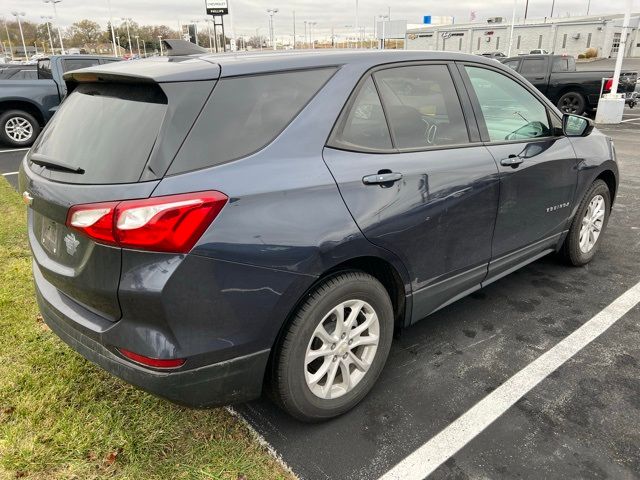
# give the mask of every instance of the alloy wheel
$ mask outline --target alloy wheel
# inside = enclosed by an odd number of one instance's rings
[[[563,112],[568,113],[573,113],[571,114],[577,113],[580,106],[580,102],[577,96],[573,95],[569,95],[562,99],[560,108]]]
[[[380,333],[380,326],[377,312],[365,301],[355,299],[342,302],[325,315],[314,331],[307,347],[304,362],[305,377],[307,385],[312,393],[321,399],[335,399],[348,393],[365,377],[376,355]]]
[[[33,136],[33,126],[25,117],[15,116],[8,119],[5,124],[5,132],[8,137],[14,141],[22,143],[27,141]]]
[[[606,203],[602,195],[597,195],[592,198],[589,204],[587,211],[582,221],[579,237],[579,244],[580,250],[584,253],[588,253],[595,245],[601,233],[604,223]]]

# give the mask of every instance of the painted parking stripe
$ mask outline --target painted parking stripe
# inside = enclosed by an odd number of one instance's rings
[[[0,150],[0,154],[3,153],[15,152],[22,151],[26,151],[30,149],[28,148],[16,148],[18,149],[14,149]]]
[[[6,176],[16,175],[20,172],[15,171],[17,172],[13,172],[3,173],[2,176],[3,176],[7,177]]]
[[[513,376],[439,433],[408,456],[378,480],[422,480],[434,471],[485,429],[539,383],[614,324],[619,319],[640,302],[640,281],[579,328]]]
[[[636,117],[638,118],[630,118],[622,120],[621,121],[622,123],[634,121],[639,121],[640,119],[640,117]]]

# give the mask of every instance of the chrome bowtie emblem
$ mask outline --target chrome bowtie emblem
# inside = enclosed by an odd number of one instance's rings
[[[25,205],[30,206],[31,206],[33,202],[33,198],[29,193],[28,191],[24,191],[22,195],[22,198]]]
[[[75,254],[80,243],[76,238],[75,235],[70,233],[71,234],[67,234],[64,238],[64,242],[66,246],[67,253],[72,256]]]

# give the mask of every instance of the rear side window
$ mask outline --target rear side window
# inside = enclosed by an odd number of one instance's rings
[[[568,72],[575,71],[575,59],[572,57],[557,57],[553,59],[552,70],[554,72]]]
[[[518,66],[519,60],[509,60],[511,61],[507,61],[503,62],[504,65],[512,69],[513,70],[517,70]]]
[[[52,79],[53,77],[52,78],[51,64],[49,59],[45,59],[38,62],[37,66],[38,72],[38,78],[41,79]]]
[[[361,87],[348,112],[341,120],[338,125],[334,136],[330,143],[334,147],[359,150],[388,150],[392,148],[391,138],[380,99],[375,86],[370,76]]]
[[[424,65],[393,68],[376,72],[374,76],[383,101],[395,143],[397,149],[413,149],[467,143],[469,140],[466,125],[460,103],[447,66],[443,65]]]
[[[224,78],[219,81],[178,155],[169,169],[168,174],[175,174],[199,169],[220,164],[249,155],[259,150],[276,138],[297,115],[335,72],[335,67],[315,70],[296,71],[250,76]]]
[[[97,65],[100,63],[99,59],[65,59],[63,62],[63,69],[65,73],[69,71],[85,68]]]
[[[32,148],[32,153],[38,154],[50,161],[83,169],[81,174],[50,170],[50,176],[52,180],[83,184],[129,183],[138,181],[155,142],[167,108],[167,99],[159,86],[154,84],[139,85],[123,84],[90,84],[81,84],[65,99]],[[41,167],[33,164],[32,169],[40,171]]]

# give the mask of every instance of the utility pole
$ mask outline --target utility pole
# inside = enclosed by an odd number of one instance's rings
[[[52,53],[54,52],[54,48],[51,35],[49,23],[50,19],[54,18],[50,16],[41,16],[42,19],[45,19],[46,23],[49,40],[50,45]]]
[[[128,42],[129,50],[130,54],[133,55],[132,48],[128,19],[124,17],[121,17],[121,19],[125,22],[127,31]]]
[[[315,25],[317,25],[317,22],[308,22],[309,26],[309,39],[311,44],[311,48],[314,49],[315,49],[315,44],[313,40],[312,34],[312,30]]]
[[[526,0],[525,6],[524,19],[525,22],[523,23],[527,23],[526,22],[528,11],[528,6],[529,0]]]
[[[58,21],[56,4],[61,2],[63,0],[44,0],[44,3],[51,3],[53,7],[54,13],[54,17],[56,21],[56,26],[58,33],[61,50],[61,54],[64,55],[65,53],[62,37],[59,25],[59,21]]]
[[[14,59],[13,49],[12,47],[11,40],[7,24],[6,20],[3,16],[3,19],[5,26],[6,33],[8,38],[9,47],[10,55],[13,62]]]
[[[302,23],[304,23],[304,38],[305,48],[308,48],[307,35],[307,26],[308,22],[306,20]]]
[[[275,42],[274,25],[274,20],[273,18],[275,14],[279,12],[279,8],[268,8],[267,12],[269,16],[270,39],[272,46],[273,50],[277,50],[277,46]]]
[[[550,13],[550,18],[553,18],[554,8],[555,4],[555,0],[552,0],[551,12]]]
[[[588,16],[589,15],[590,7],[591,0],[588,0],[586,15]]]
[[[110,0],[107,0],[109,13],[109,20],[112,38],[112,42],[113,50],[114,57],[118,57],[119,53],[116,49],[116,40],[115,33],[113,25],[113,20]]]
[[[28,59],[27,51],[25,42],[22,28],[20,18],[20,16],[25,16],[25,12],[21,12],[13,11],[12,14],[16,17],[18,24],[22,42],[23,48],[23,53],[25,57],[25,59]]]

